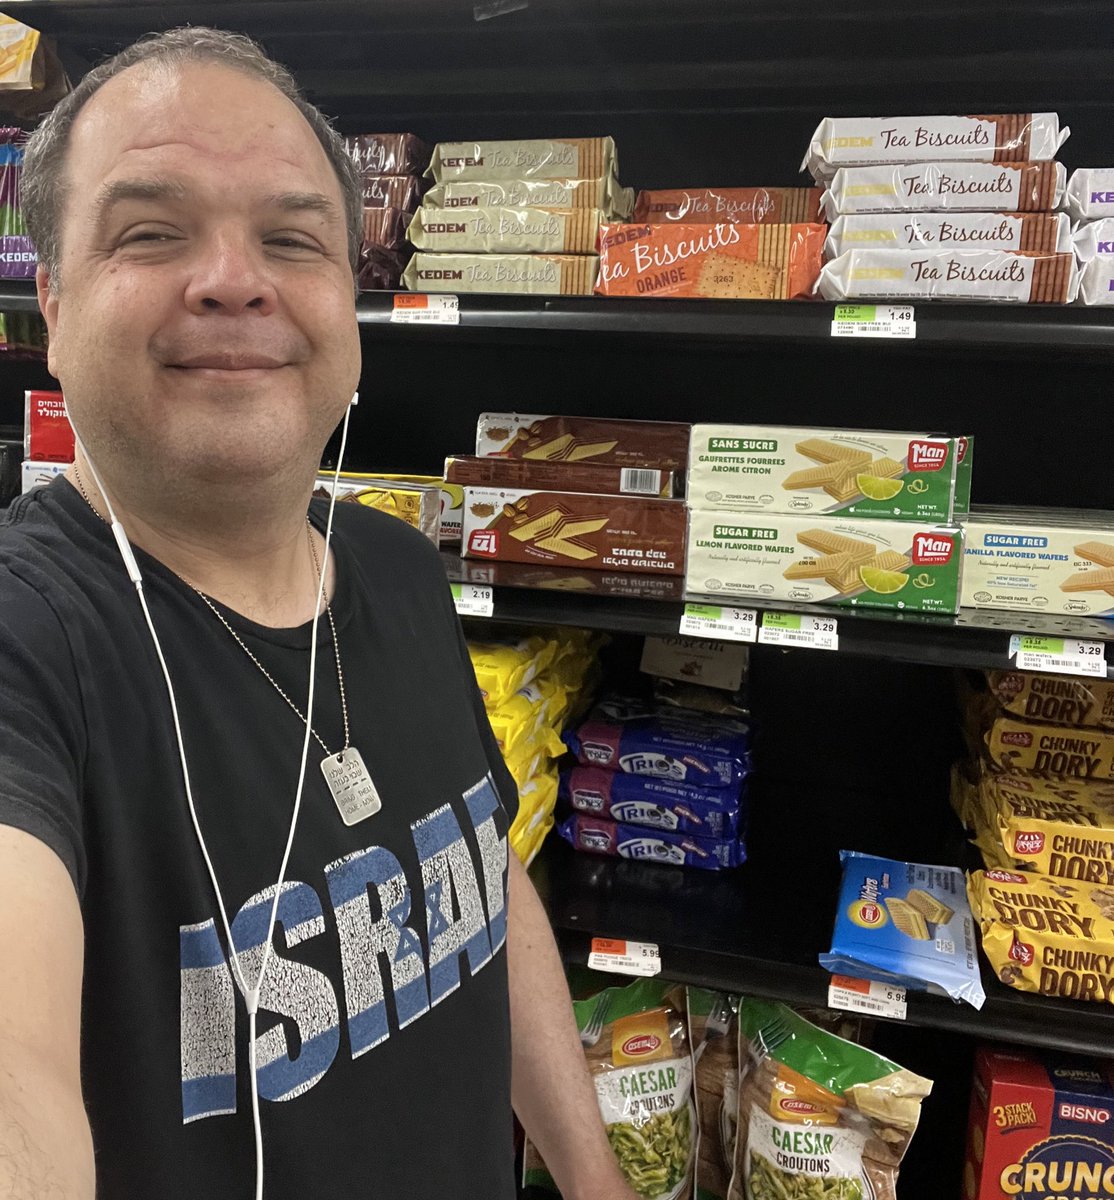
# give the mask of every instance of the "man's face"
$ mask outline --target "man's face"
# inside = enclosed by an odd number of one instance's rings
[[[341,188],[319,142],[296,108],[270,84],[219,65],[198,64],[172,69],[140,65],[110,80],[90,101],[74,123],[66,165],[67,194],[61,233],[60,288],[43,301],[50,337],[49,361],[95,463],[114,481],[125,476],[175,480],[182,490],[240,479],[297,478],[313,467],[359,380],[360,352]]]

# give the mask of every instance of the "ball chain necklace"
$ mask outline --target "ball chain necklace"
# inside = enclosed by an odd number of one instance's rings
[[[337,633],[330,603],[326,594],[324,604],[333,642],[344,728],[343,748],[334,755],[317,731],[310,726],[310,731],[326,755],[320,764],[323,776],[345,824],[352,825],[368,818],[380,810],[381,800],[360,753],[350,742],[349,716]],[[305,725],[306,717],[232,627],[210,598],[187,581],[183,580],[201,599],[294,713]],[[320,581],[322,568],[313,539],[313,528],[307,514],[307,534],[317,580]],[[76,462],[74,474],[81,495],[90,509],[103,521],[103,517],[88,495]]]

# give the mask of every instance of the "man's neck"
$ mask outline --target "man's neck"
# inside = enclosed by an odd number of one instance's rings
[[[164,510],[141,514],[111,491],[113,509],[133,545],[138,546],[199,591],[254,622],[274,628],[293,628],[313,619],[318,578],[315,563],[323,562],[324,538],[307,526],[305,497],[297,496],[292,503],[284,494],[270,503],[228,504],[187,516]],[[103,520],[108,520],[108,508],[89,468],[80,455],[65,476]],[[331,554],[326,573],[326,596],[332,598],[336,565]]]

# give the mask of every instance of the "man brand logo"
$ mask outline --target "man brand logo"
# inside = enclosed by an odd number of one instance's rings
[[[635,1057],[644,1056],[656,1052],[662,1044],[661,1039],[652,1034],[639,1034],[631,1037],[622,1043],[621,1049],[623,1054],[629,1057]]]
[[[453,169],[467,167],[483,166],[484,162],[483,157],[451,157],[442,160],[444,167]]]
[[[463,271],[459,270],[442,270],[419,270],[417,274],[420,280],[451,280],[458,281],[463,279]]]
[[[440,222],[425,225],[425,232],[432,234],[460,234],[466,232],[466,225],[463,223],[450,223]]]
[[[912,558],[915,565],[943,565],[950,562],[955,548],[954,540],[950,537],[932,533],[916,533],[913,539]]]
[[[966,457],[969,446],[969,438],[964,436],[957,439],[957,463],[962,464]]]
[[[1025,876],[1015,873],[998,870],[986,871],[986,878],[994,882],[1020,884],[1028,882]]]
[[[1033,738],[1031,733],[1024,731],[1008,731],[1001,734],[1001,741],[1003,745],[1011,745],[1023,747],[1028,747],[1032,745]]]
[[[478,530],[471,533],[469,544],[469,549],[472,553],[493,558],[499,551],[499,530]]]
[[[764,540],[773,541],[778,539],[777,529],[748,527],[735,525],[714,525],[713,530],[713,537],[717,539],[746,540]]]
[[[776,453],[778,448],[778,441],[770,440],[735,438],[710,438],[708,445],[709,452],[716,453],[758,452],[763,453]]]
[[[1015,853],[1020,856],[1027,856],[1039,854],[1043,851],[1045,840],[1043,833],[1022,831],[1015,836]]]
[[[1009,957],[1016,962],[1025,967],[1032,965],[1035,960],[1035,952],[1033,946],[1019,940],[1015,937],[1009,952]]]
[[[444,207],[448,208],[465,207],[478,207],[478,198],[474,196],[467,197],[446,198],[443,203]]]
[[[1104,1125],[1110,1122],[1112,1114],[1110,1110],[1103,1108],[1096,1108],[1062,1101],[1058,1107],[1058,1115],[1060,1119],[1081,1123],[1097,1125]]]
[[[948,454],[948,447],[946,443],[931,442],[914,440],[910,442],[908,462],[910,471],[939,471],[946,465]]]
[[[1090,195],[1090,204],[1114,204],[1114,192],[1092,191]]]

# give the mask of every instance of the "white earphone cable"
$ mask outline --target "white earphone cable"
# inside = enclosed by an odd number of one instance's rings
[[[337,491],[346,447],[351,409],[359,401],[357,392],[345,412],[337,464],[333,476],[325,537],[324,557],[317,588],[310,646],[310,669],[306,713],[306,726],[292,818],[279,873],[274,889],[269,923],[258,975],[254,988],[248,987],[231,931],[227,911],[197,815],[174,687],[145,595],[142,575],[126,533],[118,519],[98,471],[74,425],[76,443],[105,502],[113,534],[129,577],[134,585],[162,672],[170,704],[188,808],[195,833],[216,898],[236,980],[244,999],[249,1021],[249,1061],[256,1164],[255,1200],[263,1198],[263,1152],[256,1056],[256,1020],[260,994],[271,954],[278,907],[296,831],[305,782],[315,693],[317,632],[325,588]]]

